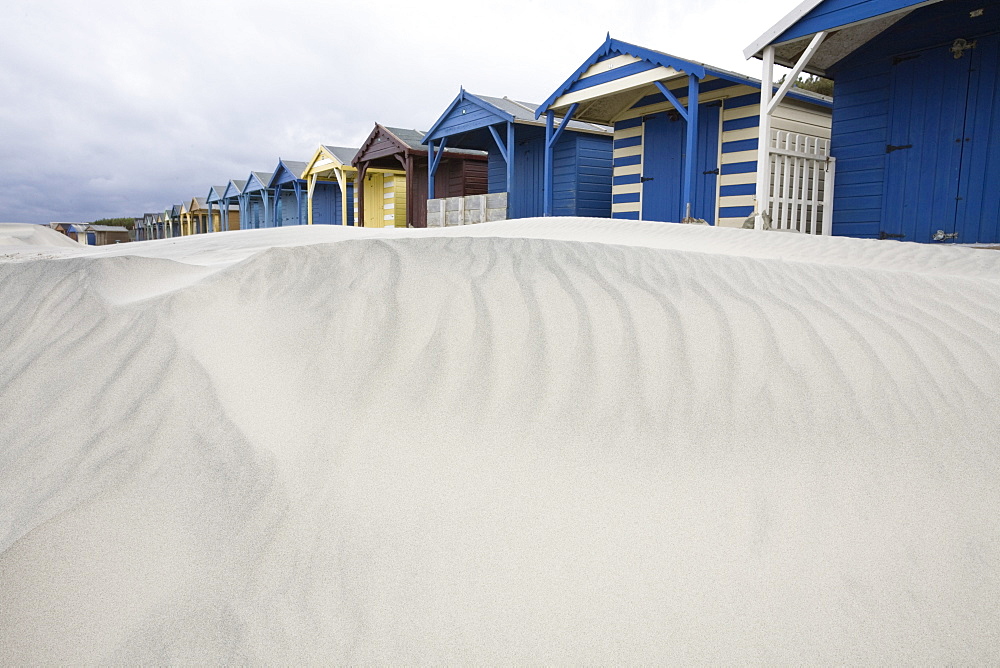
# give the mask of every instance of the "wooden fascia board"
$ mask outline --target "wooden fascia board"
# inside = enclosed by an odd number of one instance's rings
[[[497,122],[515,122],[515,117],[473,94],[469,93],[463,89],[459,96],[454,100],[445,113],[441,115],[431,128],[425,135],[421,143],[425,145],[432,140],[441,138],[436,135],[437,128],[448,118],[461,102],[467,101],[498,117]]]
[[[323,173],[332,169],[346,167],[335,155],[328,151],[321,145],[307,164],[306,167],[300,177],[305,178],[313,174]],[[324,160],[329,161],[321,165],[318,164]],[[352,169],[349,165],[347,169]]]
[[[467,99],[465,91],[463,87],[458,95],[450,104],[443,114],[441,114],[424,136],[422,143],[425,144],[429,141],[436,138],[435,133],[438,128],[450,115],[457,107],[461,102]]]
[[[943,0],[929,0],[919,1],[903,6],[897,6],[887,11],[878,11],[855,20],[838,25],[827,25],[807,33],[794,35],[784,39],[783,36],[826,0],[805,0],[801,4],[766,31],[756,40],[744,49],[745,58],[761,58],[763,49],[768,46],[803,41],[807,43],[815,34],[822,31],[833,32],[859,25],[895,14],[907,13],[924,6],[937,3]]]
[[[383,126],[376,124],[375,128],[363,144],[352,161],[352,165],[356,167],[361,162],[365,162],[389,155],[393,152],[404,152],[409,147]],[[384,137],[395,147],[394,150],[386,152],[381,149],[377,152],[372,151],[371,148],[377,141],[379,137]]]
[[[585,89],[565,94],[553,102],[550,108],[557,113],[575,103],[583,103],[595,100],[600,98],[650,85],[657,81],[675,78],[683,74],[675,70],[665,68],[661,66],[643,73],[632,75],[628,77],[607,82]]]
[[[705,65],[629,43],[613,39],[608,35],[605,43],[580,66],[573,75],[562,84],[536,111],[535,118],[539,118],[545,112],[566,107],[575,102],[583,102],[599,95],[583,95],[584,91],[577,91],[576,94],[566,92],[577,81],[583,78],[584,74],[604,56],[614,53],[632,56],[659,66],[649,72],[655,72],[661,69],[671,69],[695,76],[700,79],[705,78]],[[600,88],[608,84],[600,84],[592,89]]]
[[[609,54],[612,41],[609,33],[603,44],[585,60],[583,64],[566,80],[536,109],[535,118],[538,119],[544,112],[549,110],[551,105],[594,64],[603,56]]]

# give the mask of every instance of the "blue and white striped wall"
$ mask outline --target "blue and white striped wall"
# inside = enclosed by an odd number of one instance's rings
[[[721,102],[718,154],[719,176],[716,183],[715,210],[714,220],[718,225],[739,227],[754,210],[754,196],[756,180],[760,92],[757,87],[709,76],[702,80],[699,103]],[[642,188],[655,187],[656,183],[644,184],[639,181],[643,171],[644,116],[673,108],[661,94],[642,97],[628,110],[617,117],[614,124],[614,156],[612,217],[642,219]],[[797,100],[787,100],[774,112],[772,130],[785,130],[826,138],[830,137],[831,115],[828,109]],[[677,90],[679,102],[686,105],[687,97]]]

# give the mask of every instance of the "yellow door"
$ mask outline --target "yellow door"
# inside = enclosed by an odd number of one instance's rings
[[[364,193],[365,215],[364,226],[381,228],[385,226],[383,204],[383,174],[370,172],[365,176]]]

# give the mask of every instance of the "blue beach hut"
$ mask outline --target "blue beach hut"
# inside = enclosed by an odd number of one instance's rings
[[[306,167],[306,162],[296,161],[287,161],[279,158],[279,162],[268,184],[268,188],[272,191],[272,209],[270,218],[275,226],[303,225],[308,223],[307,200],[307,181],[301,177]]]
[[[239,225],[237,229],[247,229],[244,205],[243,192],[246,186],[246,180],[234,179],[229,181],[219,201],[220,210],[230,210],[231,206],[236,206],[238,210]]]
[[[794,76],[803,71],[830,78],[835,82],[831,151],[837,162],[837,181],[833,205],[833,233],[846,236],[888,238],[919,242],[1000,243],[1000,141],[1000,10],[1000,3],[962,0],[805,0],[743,51],[746,56],[762,58],[764,76],[769,77],[775,63],[791,67]]]
[[[614,127],[612,217],[674,222],[699,219],[714,225],[740,226],[753,211],[757,166],[757,127],[759,116],[760,82],[744,75],[609,38],[537,109],[536,116],[545,116],[548,152],[545,181],[548,191],[553,192],[556,175],[550,151],[571,119]],[[818,154],[816,162],[826,165],[821,146],[829,135],[831,100],[823,96],[803,91],[790,93],[782,104],[776,126]],[[819,222],[808,217],[795,219],[793,227],[817,234],[823,229]],[[823,172],[808,182],[818,186],[816,195],[823,196]],[[807,212],[814,217],[822,210],[814,204]]]
[[[472,94],[463,89],[423,138],[423,144],[439,151],[442,147],[488,151],[488,193],[508,193],[508,218],[540,217],[544,213],[543,174],[545,159],[545,122],[535,118],[538,105],[509,99]],[[610,127],[572,121],[553,147],[553,191],[551,215],[611,217],[612,137]],[[431,160],[430,179],[435,178],[437,163]]]
[[[264,172],[252,171],[249,176],[241,194],[242,204],[241,229],[256,229],[272,227],[273,223],[271,216],[271,202],[273,191],[268,184],[273,176],[273,172]]]

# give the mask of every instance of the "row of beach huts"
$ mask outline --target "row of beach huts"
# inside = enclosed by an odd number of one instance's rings
[[[427,132],[376,124],[360,147],[319,146],[306,160],[278,159],[269,171],[252,171],[135,222],[136,241],[241,229],[317,224],[377,227],[427,227],[539,216],[587,216],[733,226],[925,242],[998,243],[1000,178],[1000,2],[953,0],[806,0],[744,50],[744,56],[761,58],[763,81],[774,81],[774,64],[792,68],[783,85],[761,86],[759,80],[610,37],[540,104],[460,91]],[[791,86],[803,72],[834,79],[837,92],[832,99]]]

